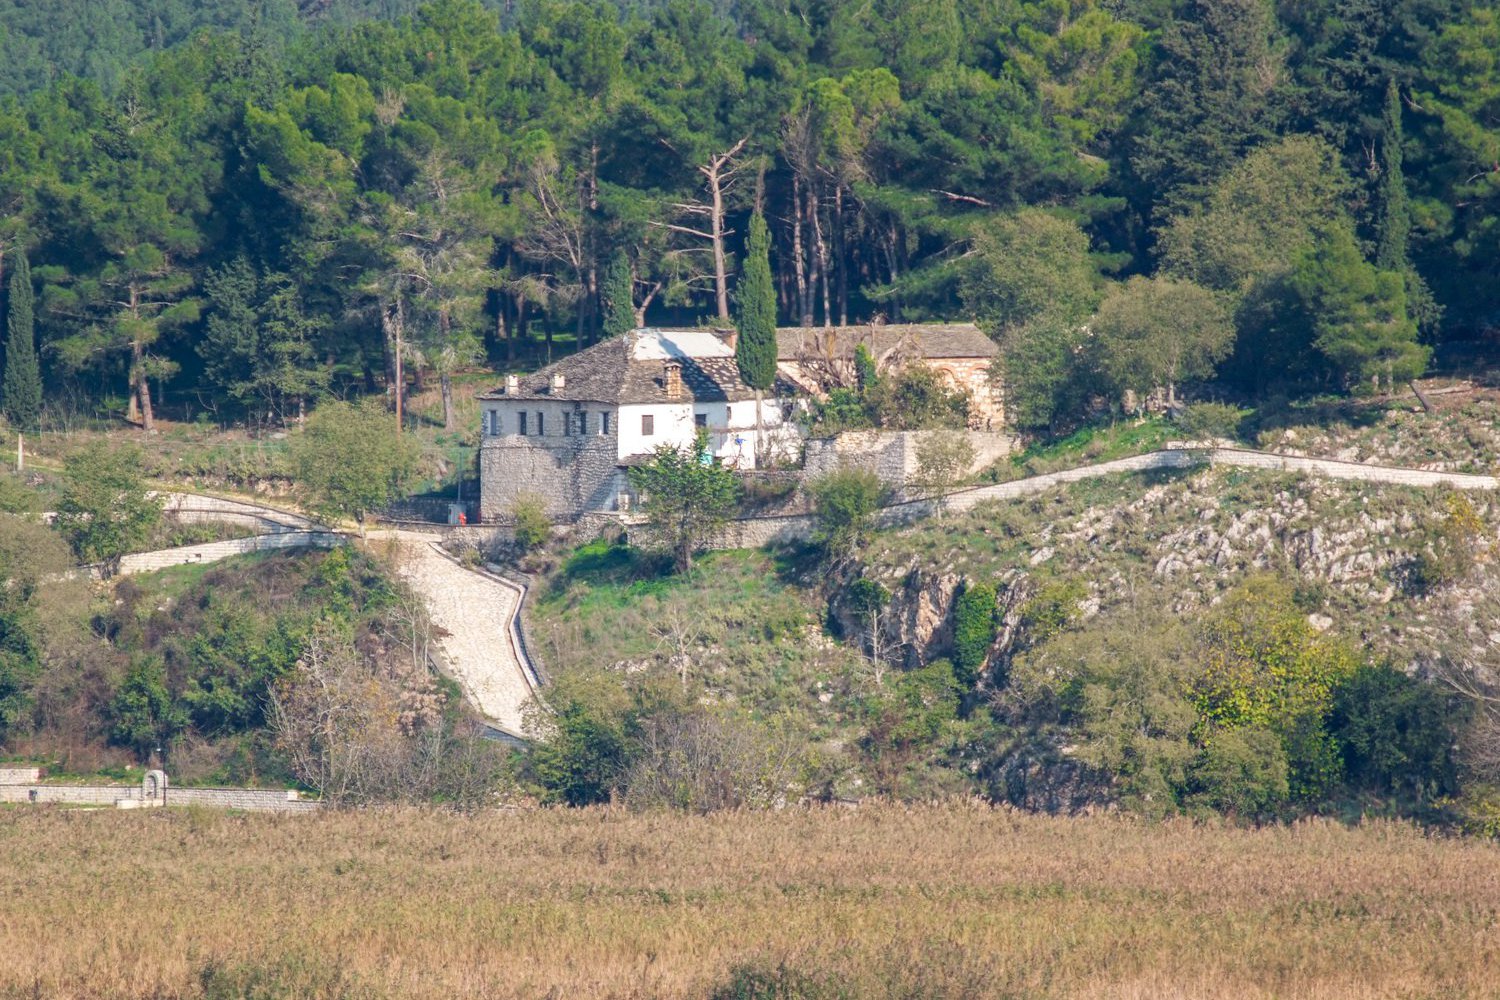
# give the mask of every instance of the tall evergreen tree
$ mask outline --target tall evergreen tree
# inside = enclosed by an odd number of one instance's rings
[[[4,377],[0,387],[0,397],[6,417],[15,425],[24,430],[34,429],[39,423],[42,400],[42,388],[34,337],[34,296],[28,259],[23,251],[16,251],[15,264],[10,280]]]
[[[775,286],[770,265],[768,232],[763,215],[758,211],[751,217],[746,257],[738,290],[738,336],[736,342],[736,357],[742,378],[756,393],[756,435],[757,465],[768,452],[763,426],[762,407],[764,393],[774,385],[777,355]]]
[[[630,264],[625,252],[621,249],[612,259],[606,273],[602,291],[605,302],[604,331],[606,336],[614,337],[625,333],[637,326],[633,297],[633,279]]]
[[[1378,202],[1376,265],[1383,270],[1405,270],[1408,266],[1408,240],[1411,222],[1403,168],[1403,134],[1400,97],[1395,80],[1388,83],[1381,147],[1382,166]]]
[[[736,357],[742,377],[748,385],[760,392],[771,389],[775,379],[777,354],[776,335],[776,307],[775,288],[769,261],[769,242],[766,224],[762,215],[758,212],[751,218],[746,258],[738,295],[739,314]]]

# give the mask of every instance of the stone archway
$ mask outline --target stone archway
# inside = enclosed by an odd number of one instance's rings
[[[147,771],[143,779],[142,790],[142,800],[148,804],[164,804],[168,785],[168,778],[164,771],[157,769]]]

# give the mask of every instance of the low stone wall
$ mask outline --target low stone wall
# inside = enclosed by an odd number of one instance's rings
[[[162,498],[164,511],[169,514],[191,514],[200,519],[210,519],[208,515],[224,515],[234,519],[251,519],[270,526],[293,530],[319,530],[322,526],[302,515],[262,505],[193,493],[166,493],[157,495]]]
[[[42,767],[0,767],[0,786],[22,784],[30,784],[39,782],[42,777]]]
[[[331,549],[348,542],[348,536],[331,531],[283,531],[277,533],[129,555],[122,557],[118,575],[132,575],[153,572],[180,565],[209,564],[237,555],[270,550],[305,548]]]
[[[1292,456],[1223,447],[1196,448],[1185,446],[1007,482],[955,491],[941,499],[945,511],[965,511],[983,503],[1033,495],[1067,483],[1134,472],[1186,468],[1203,463],[1411,487],[1492,490],[1500,489],[1500,477],[1366,465],[1359,463]],[[811,538],[817,520],[811,515],[742,518],[730,523],[708,548],[750,548]],[[889,505],[876,514],[876,525],[885,528],[904,526],[931,515],[937,509],[937,499],[925,498]]]
[[[519,591],[515,613],[509,626],[519,661],[530,673],[530,678],[534,691],[550,685],[550,678],[540,651],[540,647],[527,624],[528,605],[531,599],[533,582],[531,577],[518,571],[492,563],[487,563],[484,568],[486,572]]]
[[[191,788],[169,787],[160,805],[232,809],[247,811],[308,812],[322,808],[320,801],[301,799],[295,791],[239,788]],[[0,784],[0,803],[54,804],[116,806],[121,803],[156,805],[156,801],[148,801],[141,785],[79,785],[32,783]]]
[[[194,788],[172,787],[167,791],[164,804],[168,806],[193,806],[266,812],[309,812],[318,810],[323,806],[319,800],[302,800],[295,791],[279,791],[267,789],[227,788]]]
[[[1286,455],[1234,448],[1220,448],[1209,450],[1208,458],[1213,464],[1317,475],[1327,478],[1362,481],[1427,488],[1444,486],[1468,490],[1500,490],[1500,477],[1391,467],[1336,460]]]
[[[139,786],[107,785],[65,785],[24,784],[0,786],[0,803],[29,803],[46,804],[51,803],[112,806],[121,801],[142,800],[142,792]]]

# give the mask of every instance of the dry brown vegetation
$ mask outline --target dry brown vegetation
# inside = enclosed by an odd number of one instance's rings
[[[963,803],[684,817],[608,810],[534,811],[466,818],[429,811],[331,813],[314,817],[237,816],[172,810],[147,813],[0,811],[0,996],[243,997],[607,997],[777,996],[1444,997],[1493,995],[1500,978],[1500,850],[1491,842],[1430,837],[1409,825],[1383,822],[1352,829],[1322,821],[1257,830],[1174,822],[1154,826],[1117,818],[1045,818]],[[784,987],[782,992],[727,991],[748,965]]]

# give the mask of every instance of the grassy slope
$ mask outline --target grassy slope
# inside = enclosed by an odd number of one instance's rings
[[[1500,896],[1500,853],[1489,843],[1430,838],[1400,823],[1348,828],[1320,821],[1254,831],[1183,822],[1149,825],[1109,818],[1053,819],[955,804],[685,817],[589,810],[530,812],[466,819],[417,810],[288,818],[177,812],[149,813],[0,810],[0,996],[223,997],[702,997],[748,962],[811,988],[773,994],[782,997],[1433,997],[1491,996],[1500,968],[1495,902]]]
[[[808,590],[784,579],[787,569],[763,551],[739,551],[712,554],[699,561],[690,577],[659,577],[624,550],[600,542],[580,548],[538,588],[532,622],[549,665],[555,670],[616,666],[676,671],[678,650],[686,647],[693,675],[701,678],[712,696],[741,703],[759,712],[789,712],[806,715],[816,726],[821,707],[818,694],[860,685],[866,669],[861,656],[822,635],[822,609]]]

